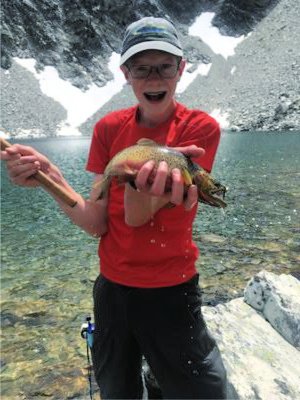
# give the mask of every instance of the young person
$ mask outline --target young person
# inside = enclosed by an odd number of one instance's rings
[[[32,175],[39,170],[44,171],[77,199],[77,205],[73,208],[66,206],[56,197],[57,202],[73,222],[92,235],[101,237],[99,251],[101,272],[94,285],[94,305],[95,327],[93,353],[93,364],[102,399],[133,399],[142,397],[143,389],[141,373],[142,355],[146,358],[162,391],[163,399],[224,399],[226,395],[226,374],[216,342],[208,331],[201,313],[201,295],[195,263],[199,252],[192,240],[192,226],[197,210],[197,190],[193,184],[185,195],[180,171],[176,168],[171,171],[163,160],[155,170],[152,159],[145,163],[139,171],[135,180],[136,191],[130,184],[122,185],[112,182],[108,196],[98,200],[97,185],[92,189],[90,199],[86,200],[73,190],[63,177],[61,171],[44,156],[31,147],[14,145],[1,154],[7,162],[8,173],[14,183],[24,186],[38,186]],[[110,113],[102,118],[95,126],[86,169],[96,174],[95,183],[100,181],[106,166],[113,156],[123,149],[136,143],[140,138],[147,138],[164,145],[175,148],[192,157],[207,171],[211,171],[220,136],[219,127],[215,120],[200,110],[190,110],[175,100],[175,89],[185,67],[182,48],[174,25],[165,19],[146,17],[129,25],[125,33],[120,64],[122,70],[138,101],[136,106]],[[165,186],[169,173],[173,179],[170,194],[165,194]],[[168,207],[170,201],[175,207]]]

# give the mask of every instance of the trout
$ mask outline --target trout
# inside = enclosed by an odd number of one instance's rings
[[[100,199],[107,195],[112,180],[115,176],[119,183],[130,182],[134,188],[134,181],[140,168],[149,160],[155,161],[156,168],[161,161],[165,161],[168,165],[170,171],[175,168],[179,169],[186,189],[193,184],[197,185],[198,197],[198,201],[214,207],[225,208],[227,205],[224,200],[225,195],[227,188],[211,177],[211,175],[194,162],[187,156],[176,150],[159,144],[149,139],[140,139],[137,144],[124,149],[115,155],[110,161],[106,167],[101,181],[94,186],[97,191],[97,198]],[[171,179],[166,184],[166,192],[171,191]]]

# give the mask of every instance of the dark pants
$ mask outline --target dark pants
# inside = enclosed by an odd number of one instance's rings
[[[142,355],[146,358],[161,389],[164,399],[226,399],[226,374],[219,351],[214,340],[208,332],[201,313],[201,295],[198,283],[198,276],[183,284],[171,287],[150,289],[142,289],[123,286],[109,281],[100,275],[95,282],[94,291],[94,304],[95,326],[93,353],[93,361],[96,380],[99,386],[102,399],[137,399],[142,397],[143,389],[141,373]]]

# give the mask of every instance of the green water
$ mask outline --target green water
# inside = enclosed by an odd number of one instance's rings
[[[48,397],[54,399],[87,398],[85,342],[80,338],[80,327],[85,317],[92,309],[91,294],[93,282],[98,273],[97,242],[73,225],[59,210],[52,199],[40,189],[33,190],[12,186],[7,179],[5,168],[2,168],[2,205],[1,284],[2,340],[1,361],[2,373],[1,394],[3,399],[36,399]],[[300,160],[300,135],[296,133],[226,133],[222,137],[213,175],[228,187],[228,207],[225,212],[201,205],[194,227],[194,238],[201,251],[197,266],[200,272],[205,304],[211,304],[241,295],[247,281],[255,273],[263,269],[280,273],[299,269],[300,206]],[[89,138],[76,139],[45,139],[25,141],[47,155],[60,166],[72,186],[86,197],[91,184],[92,176],[84,171],[89,145]]]

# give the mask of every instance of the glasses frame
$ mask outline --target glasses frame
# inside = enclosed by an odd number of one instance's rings
[[[181,61],[181,60],[182,59],[178,60],[176,64],[163,63],[155,65],[144,65],[142,64],[137,67],[150,67],[148,72],[147,76],[143,77],[139,77],[135,76],[134,75],[132,72],[132,68],[136,66],[134,65],[126,64],[126,66],[130,73],[132,78],[137,80],[148,79],[149,77],[152,73],[154,71],[158,74],[161,79],[173,79],[176,75],[179,69]],[[165,77],[161,75],[161,73],[160,68],[164,65],[176,66],[176,71],[175,71],[173,76]]]

